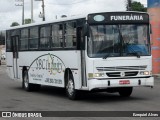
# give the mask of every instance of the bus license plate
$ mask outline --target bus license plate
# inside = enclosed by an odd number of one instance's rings
[[[130,84],[130,81],[128,80],[120,80],[119,83],[120,85],[129,84]]]

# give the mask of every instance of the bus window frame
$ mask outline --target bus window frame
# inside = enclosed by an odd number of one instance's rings
[[[29,43],[28,48],[29,50],[27,51],[39,51],[39,43],[40,45],[39,40],[39,25],[34,26],[28,27],[29,29],[29,34],[28,38],[29,40],[28,39]],[[38,39],[38,44],[37,48],[30,48],[30,43],[31,39],[35,39],[36,38],[31,38],[30,35],[31,37],[30,33],[32,32],[30,32],[32,28],[36,28],[37,26],[38,30],[38,37],[36,39]]]
[[[77,21],[75,20],[71,20],[69,21],[65,21],[63,25],[63,30],[64,34],[63,32],[64,39],[63,37],[63,42],[64,46],[63,44],[65,50],[66,49],[74,49],[72,50],[77,49],[77,42],[78,44],[77,39],[78,41],[77,36],[78,38],[77,34],[78,30],[77,25]],[[76,34],[76,39],[75,37],[76,41],[75,40],[76,44],[76,45],[71,47],[67,47],[66,44],[66,36],[67,36],[66,32],[67,28],[66,30],[65,25],[68,23],[74,23],[75,24],[75,28],[74,28],[76,31],[75,36]]]
[[[19,51],[29,51],[29,33],[30,33],[30,29],[28,27],[20,28],[19,30],[20,30],[19,42],[18,43],[19,43]],[[20,42],[21,40],[20,39],[21,39],[21,32],[22,30],[27,29],[28,30],[28,37],[26,38],[25,39],[28,39],[28,46],[27,49],[22,49],[22,50],[20,49]],[[23,39],[24,39],[24,38]]]
[[[38,44],[39,42],[38,46],[38,50],[41,51],[46,50],[44,51],[52,49],[51,48],[51,32],[52,28],[51,24],[43,24],[45,25],[41,25],[37,26],[39,27],[39,33],[38,31],[39,37],[39,39]],[[43,37],[41,37],[41,28],[43,28],[44,27],[49,27],[50,29],[49,33],[50,31],[49,36]],[[42,48],[41,45],[41,38],[49,38],[49,47],[47,48]]]
[[[83,44],[81,39],[83,38],[83,41],[85,41],[85,36],[84,36],[80,38],[77,37],[79,37],[79,33],[78,32],[82,32],[81,35],[83,35],[84,31],[83,27],[86,22],[86,19],[84,18],[79,18],[81,19],[76,19],[63,21],[50,23],[43,24],[30,26],[21,27],[16,29],[10,29],[5,32],[9,32],[8,31],[10,32],[10,36],[9,36],[11,40],[12,35],[11,35],[14,30],[19,31],[18,37],[19,36],[21,39],[21,30],[24,29],[28,29],[28,38],[25,39],[28,39],[28,49],[23,50],[19,49],[17,50],[21,52],[30,51],[55,51],[53,50],[57,51],[70,50],[81,50],[82,48],[82,44]],[[76,46],[70,47],[65,47],[65,33],[64,35],[65,30],[64,27],[66,23],[71,23],[69,22],[74,22],[76,31],[75,36],[76,34]],[[60,25],[61,23],[62,27],[62,46],[60,47],[53,47],[51,46],[52,42],[52,26],[56,24],[59,24]],[[50,34],[49,39],[50,47],[48,48],[40,48],[40,29],[45,26],[49,26],[50,28]],[[38,32],[38,37],[35,38],[38,39],[38,44],[37,48],[30,48],[31,39],[36,39],[34,38],[29,37],[31,36],[31,30],[32,28],[36,28],[37,26]],[[10,50],[8,50],[6,49],[7,52],[12,52],[12,41],[10,40],[11,43]],[[20,38],[18,43],[19,45],[20,48]],[[81,30],[79,31],[79,28],[81,28]],[[7,35],[6,39],[8,37]],[[84,46],[83,47],[84,49]]]

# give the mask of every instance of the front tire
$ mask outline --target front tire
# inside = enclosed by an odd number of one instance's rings
[[[72,78],[70,74],[67,78],[66,83],[66,93],[69,99],[74,100],[76,100],[78,95],[78,92],[75,88],[75,84],[74,83],[73,76]]]
[[[121,97],[128,97],[132,94],[133,88],[134,87],[122,87],[124,88],[120,88],[119,91],[118,91]]]

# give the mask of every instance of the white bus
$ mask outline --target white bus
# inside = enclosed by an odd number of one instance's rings
[[[147,13],[131,12],[107,12],[105,13],[99,13],[89,14],[85,17],[73,18],[66,18],[46,23],[25,25],[23,26],[10,28],[6,32],[6,46],[7,68],[9,76],[13,79],[22,80],[22,87],[27,91],[38,90],[42,84],[43,85],[65,88],[67,95],[70,99],[77,99],[79,91],[96,91],[119,92],[120,96],[124,96],[127,97],[131,95],[133,87],[153,87],[154,83],[154,80],[152,76],[152,60],[150,42],[149,17]]]

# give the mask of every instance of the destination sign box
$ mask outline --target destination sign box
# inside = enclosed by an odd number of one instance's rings
[[[88,23],[91,24],[130,24],[134,23],[135,25],[135,23],[139,24],[137,23],[142,23],[146,24],[149,23],[149,15],[147,13],[143,13],[129,12],[106,12],[108,13],[94,14],[89,14],[88,17]]]

